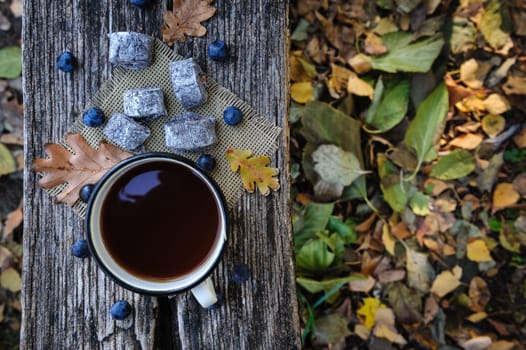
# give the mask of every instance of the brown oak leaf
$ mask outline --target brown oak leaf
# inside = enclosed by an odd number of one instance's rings
[[[206,28],[200,24],[212,17],[217,9],[209,4],[214,0],[182,0],[175,3],[173,11],[167,11],[165,17],[165,23],[162,25],[161,30],[164,42],[171,46],[177,41],[184,42],[186,39],[185,34],[191,36],[202,36],[206,34]]]
[[[234,173],[239,170],[244,187],[249,192],[254,192],[256,184],[260,193],[265,196],[269,194],[271,189],[275,191],[279,189],[280,187],[278,180],[275,176],[279,174],[278,169],[269,167],[266,166],[270,163],[270,158],[267,156],[259,156],[250,158],[252,154],[252,150],[242,150],[233,148],[229,148],[226,152],[225,156],[230,163],[231,169]]]
[[[81,135],[77,134],[68,134],[66,137],[66,143],[71,147],[75,154],[73,154],[60,144],[49,143],[44,146],[44,151],[50,158],[36,158],[33,162],[33,171],[46,173],[38,182],[39,186],[46,188],[51,188],[64,183],[68,184],[56,198],[57,203],[64,203],[71,206],[75,203],[78,198],[80,188],[87,184],[94,184],[114,165],[120,161],[133,155],[120,149],[115,146],[102,142],[97,149],[91,147]]]

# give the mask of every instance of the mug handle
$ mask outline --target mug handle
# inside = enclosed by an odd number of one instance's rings
[[[191,289],[191,291],[195,298],[203,308],[207,308],[213,305],[217,302],[217,297],[210,277],[205,279],[205,280],[195,287]]]

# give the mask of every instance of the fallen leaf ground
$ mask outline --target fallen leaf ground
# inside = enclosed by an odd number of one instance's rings
[[[21,0],[0,1],[0,349],[18,349],[21,314],[20,294],[21,284],[20,278],[22,263],[22,213],[21,204],[22,200],[23,146],[23,136],[22,131],[23,119],[21,65]]]
[[[526,4],[522,1],[471,0],[449,1],[423,0],[312,0],[291,2],[291,169],[296,261],[304,347],[310,349],[523,349],[526,344],[526,205],[526,137],[524,96],[526,92]]]

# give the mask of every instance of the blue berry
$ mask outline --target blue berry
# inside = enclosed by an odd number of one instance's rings
[[[243,283],[247,281],[250,277],[250,272],[249,268],[247,264],[237,264],[233,266],[232,273],[232,280],[237,283]]]
[[[115,302],[111,308],[110,311],[111,317],[116,320],[123,320],[128,317],[131,313],[132,309],[131,305],[126,301],[124,300],[120,300],[116,302]]]
[[[223,117],[225,123],[231,126],[234,126],[240,123],[242,118],[242,113],[240,109],[234,106],[229,106],[224,110]]]
[[[104,112],[98,107],[94,106],[89,108],[85,110],[82,116],[83,123],[88,126],[91,127],[97,127],[101,126],[104,122],[105,118],[104,117]]]
[[[79,197],[82,202],[87,203],[95,186],[92,184],[89,184],[82,186],[79,192]]]
[[[87,241],[82,239],[83,240],[79,240],[75,241],[71,247],[71,251],[72,255],[78,258],[85,258],[89,256],[90,254],[88,247]]]
[[[75,59],[71,52],[66,51],[59,55],[57,59],[57,63],[58,69],[59,69],[65,72],[72,72],[74,69],[75,63]]]
[[[216,164],[216,160],[212,155],[208,154],[203,154],[198,158],[197,163],[197,165],[202,169],[208,172],[213,170],[215,168]]]
[[[142,9],[147,5],[147,0],[130,0],[130,3],[136,7]]]
[[[209,58],[215,61],[225,61],[227,57],[228,53],[227,52],[227,48],[226,44],[222,41],[218,40],[213,42],[208,46],[208,54]]]
[[[220,292],[216,292],[217,300],[218,301],[214,304],[208,307],[209,310],[214,310],[220,308],[224,303],[224,297],[222,293]]]

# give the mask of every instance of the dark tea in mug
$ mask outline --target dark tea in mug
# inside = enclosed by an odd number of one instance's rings
[[[108,252],[115,261],[125,270],[141,279],[153,281],[171,280],[190,273],[206,260],[220,235],[221,210],[209,185],[189,167],[176,162],[162,161],[152,161],[140,164],[127,170],[111,185],[102,203],[100,217],[100,227],[102,239]]]

